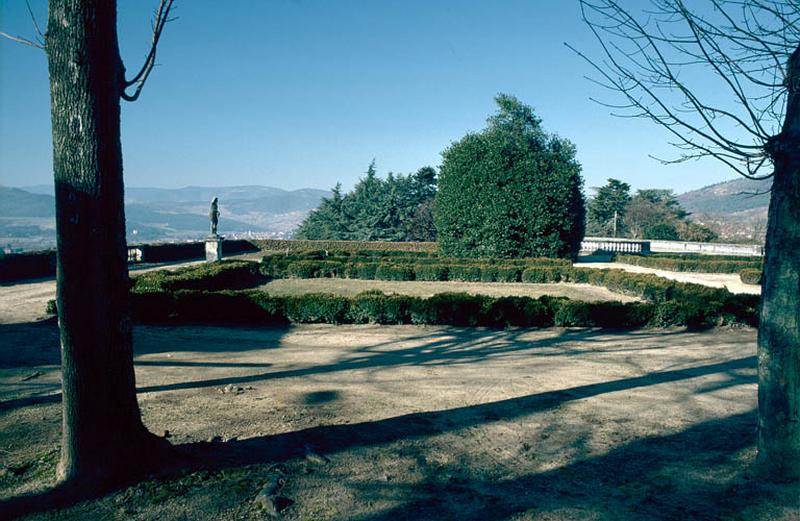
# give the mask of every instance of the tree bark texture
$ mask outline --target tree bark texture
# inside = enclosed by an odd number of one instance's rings
[[[758,344],[759,383],[758,392],[759,413],[758,446],[760,463],[774,476],[780,478],[800,478],[800,255],[800,137],[800,47],[791,56],[787,68],[787,86],[789,90],[785,120],[781,133],[767,146],[775,166],[768,218]]]
[[[132,472],[132,467],[149,458],[140,452],[155,438],[143,426],[136,397],[132,352],[132,331],[129,317],[127,255],[123,193],[122,157],[120,137],[120,94],[124,84],[124,69],[119,53],[116,26],[116,2],[112,0],[50,0],[46,44],[50,78],[57,235],[57,297],[61,343],[63,423],[61,458],[58,471],[60,480],[105,479]]]

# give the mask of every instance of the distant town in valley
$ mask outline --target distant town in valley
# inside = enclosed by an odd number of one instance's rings
[[[277,239],[291,238],[298,227],[323,199],[332,196],[332,191],[312,188],[289,190],[265,186],[231,186],[227,187],[188,187],[173,189],[141,187],[126,187],[127,234],[129,243],[199,240],[208,232],[208,202],[216,195],[220,200],[220,231],[230,238]],[[740,242],[763,243],[769,197],[769,181],[735,179],[677,195],[677,199],[692,221],[708,227],[718,235],[717,242]],[[54,195],[50,184],[16,188],[0,186],[0,247],[4,253],[47,249],[55,247]]]

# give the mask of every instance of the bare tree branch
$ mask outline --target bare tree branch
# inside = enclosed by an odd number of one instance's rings
[[[142,67],[136,75],[129,80],[125,80],[123,88],[121,92],[121,98],[126,101],[132,102],[138,98],[155,64],[156,54],[159,41],[166,23],[175,20],[169,16],[173,4],[173,0],[161,0],[159,6],[156,11],[152,25],[153,34],[151,47],[149,52]],[[133,94],[127,94],[126,89],[135,85]]]
[[[46,41],[45,37],[32,10],[28,1],[26,0],[26,5],[35,30],[37,34],[36,39],[32,40],[18,36],[15,36],[2,31],[0,31],[0,36],[8,39],[12,41],[43,50],[45,49]]]
[[[624,103],[600,103],[615,109],[614,116],[649,118],[678,138],[671,144],[687,152],[669,163],[709,156],[721,161],[745,177],[765,178],[758,172],[773,165],[767,144],[780,130],[787,99],[787,90],[784,65],[800,40],[800,2],[796,0],[705,0],[706,11],[689,9],[685,0],[652,0],[653,7],[640,21],[621,5],[624,0],[579,0],[583,18],[599,43],[603,56],[601,60],[594,59],[567,44],[579,56],[588,62],[599,76],[595,83],[622,96]],[[716,85],[693,83],[692,71],[699,68],[714,74]],[[719,97],[720,88],[733,95]]]
[[[35,30],[37,34],[38,41],[43,47],[45,43],[45,36],[40,27],[33,12],[29,2],[26,0],[26,6],[28,10],[30,16]]]
[[[19,43],[40,49],[45,49],[45,46],[43,44],[26,39],[18,36],[14,36],[4,32],[0,30],[0,36],[6,38],[15,42]]]

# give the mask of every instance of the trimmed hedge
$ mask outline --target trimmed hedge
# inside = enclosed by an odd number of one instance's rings
[[[693,253],[651,253],[648,256],[652,258],[664,258],[688,260],[707,260],[730,261],[753,261],[762,259],[758,256],[748,255],[729,255],[715,254]]]
[[[185,243],[143,244],[134,246],[141,250],[143,261],[156,263],[163,262],[171,262],[183,260],[199,259],[205,257],[205,242],[187,242]]]
[[[736,273],[743,269],[760,269],[763,261],[759,258],[743,258],[739,257],[727,258],[707,257],[703,258],[691,257],[673,257],[626,255],[616,255],[616,261],[623,263],[646,267],[672,271],[714,273]]]
[[[509,326],[532,327],[601,327],[622,328],[678,326],[708,327],[729,324],[755,324],[755,312],[750,302],[738,298],[719,309],[701,305],[696,302],[670,301],[655,303],[585,302],[559,297],[492,297],[459,293],[442,293],[426,299],[401,295],[387,295],[373,290],[351,297],[318,293],[284,297],[272,296],[258,290],[222,291],[217,292],[181,290],[174,292],[163,291],[135,293],[132,300],[133,318],[139,322],[161,322],[182,323],[207,322],[269,324],[304,323],[331,323],[425,324],[440,325],[505,327]]]
[[[40,251],[38,252],[28,252],[11,254],[0,256],[0,281],[12,281],[37,278],[50,277],[56,275],[56,255],[55,251]]]
[[[537,276],[547,282],[559,281],[563,278],[561,274],[571,271],[571,262],[559,259],[541,259],[537,258],[511,261],[500,259],[475,259],[469,260],[432,256],[360,256],[321,255],[317,252],[305,252],[297,255],[267,255],[262,258],[263,272],[273,278],[285,278],[289,277],[304,278],[337,277],[384,280],[431,280],[438,281],[449,280],[473,282],[518,282],[523,280],[523,271],[530,269],[542,270]]]
[[[438,245],[434,242],[393,242],[371,241],[338,241],[294,240],[251,240],[250,242],[263,251],[289,251],[289,253],[302,252],[312,250],[323,250],[343,252],[362,252],[367,250],[377,252],[409,252],[432,253],[438,252]]]
[[[171,262],[185,260],[205,258],[205,241],[195,241],[196,242],[148,244],[131,244],[130,246],[139,248],[142,252],[143,261],[148,263]],[[222,251],[223,255],[237,254],[259,251],[258,247],[251,241],[245,240],[222,240]]]
[[[635,274],[620,270],[562,269],[551,267],[524,269],[456,265],[446,267],[449,277],[455,267],[457,276],[474,277],[476,268],[480,277],[517,276],[527,282],[556,282],[560,280],[598,285],[623,293],[643,298],[646,302],[584,302],[547,296],[536,299],[525,297],[493,297],[446,293],[426,299],[400,295],[386,295],[378,291],[362,293],[353,297],[325,294],[276,297],[257,290],[234,290],[253,286],[264,281],[264,265],[243,261],[224,261],[220,263],[197,265],[170,272],[164,270],[142,274],[135,279],[132,289],[133,318],[140,322],[206,322],[210,321],[248,323],[318,323],[443,324],[465,326],[590,326],[622,328],[679,325],[701,327],[729,324],[757,325],[759,300],[758,295],[735,295],[723,289],[673,281],[650,274]],[[432,277],[443,277],[441,265],[410,266],[375,263],[346,264],[345,276],[365,275],[403,278],[420,274]],[[326,261],[307,261],[317,275]],[[338,268],[341,264],[333,263],[328,269]]]
[[[760,285],[762,281],[763,273],[761,269],[743,269],[739,271],[740,280],[745,284]]]
[[[132,292],[140,292],[191,290],[213,290],[242,289],[256,286],[266,281],[268,277],[264,273],[262,266],[257,262],[234,260],[224,260],[216,263],[205,263],[194,266],[188,266],[173,271],[165,270],[152,271],[135,275],[132,280]]]
[[[552,283],[561,281],[563,277],[569,280],[570,276],[571,270],[561,270],[557,268],[528,268],[523,271],[521,275],[521,281],[528,283]]]

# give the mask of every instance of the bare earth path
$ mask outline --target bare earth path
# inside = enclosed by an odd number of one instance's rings
[[[755,331],[750,329],[691,332],[679,329],[624,331],[580,329],[492,329],[407,326],[306,326],[279,328],[196,326],[135,328],[137,385],[145,423],[154,433],[170,432],[170,441],[195,456],[196,466],[184,477],[151,480],[59,512],[33,515],[29,519],[224,520],[269,518],[253,499],[278,474],[285,482],[277,502],[286,520],[495,520],[605,520],[698,519],[795,521],[800,515],[800,484],[768,484],[753,476],[756,393]],[[60,432],[58,328],[53,321],[0,323],[0,498],[45,487],[53,475]]]

